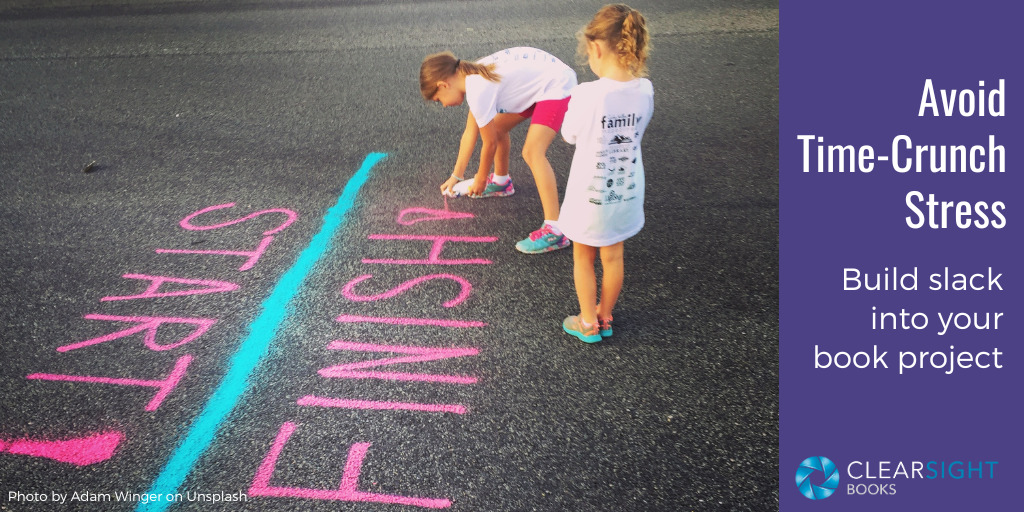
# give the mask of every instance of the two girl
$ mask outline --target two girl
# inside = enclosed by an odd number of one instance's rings
[[[623,243],[643,227],[644,175],[641,141],[653,111],[653,86],[645,77],[650,43],[644,16],[624,4],[605,5],[578,35],[578,56],[583,57],[599,80],[575,86],[575,74],[553,56],[533,48],[515,48],[499,52],[474,63],[463,62],[449,53],[429,55],[421,68],[421,91],[426,99],[448,106],[469,102],[470,111],[453,174],[441,187],[443,193],[487,197],[510,195],[513,188],[508,180],[508,131],[525,118],[533,116],[522,153],[535,177],[545,214],[544,226],[516,245],[522,252],[535,253],[563,248],[574,242],[574,280],[581,313],[564,319],[562,330],[590,344],[612,335],[612,312],[622,287],[624,272]],[[569,144],[577,144],[563,202],[559,211],[553,171],[545,154],[558,130]],[[478,136],[483,140],[479,170],[472,183],[460,185]],[[598,303],[595,262],[599,253],[602,266],[601,297]],[[493,176],[488,174],[492,163],[496,169]]]

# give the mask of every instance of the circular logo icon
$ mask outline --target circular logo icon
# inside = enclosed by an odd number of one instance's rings
[[[838,487],[840,475],[834,463],[826,457],[811,457],[804,460],[799,466],[796,472],[796,484],[803,495],[807,498],[813,500],[825,499],[832,495]]]

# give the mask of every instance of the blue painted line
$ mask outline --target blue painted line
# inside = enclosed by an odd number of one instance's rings
[[[136,511],[165,511],[175,502],[166,500],[166,495],[178,493],[185,479],[194,468],[201,455],[209,448],[221,426],[250,385],[250,377],[266,354],[279,329],[288,316],[290,304],[314,266],[329,251],[334,235],[345,222],[347,213],[352,207],[362,186],[368,179],[373,166],[387,155],[383,153],[370,153],[364,160],[361,167],[348,182],[337,202],[325,215],[322,228],[312,239],[292,267],[288,269],[263,303],[259,316],[249,325],[248,334],[230,360],[226,374],[187,433],[153,483],[148,493],[158,495],[163,499],[138,504]]]

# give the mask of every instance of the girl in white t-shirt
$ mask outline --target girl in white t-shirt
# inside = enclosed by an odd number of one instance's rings
[[[580,307],[579,315],[567,317],[563,322],[563,330],[590,344],[612,335],[612,312],[622,287],[624,272],[623,250],[624,240],[636,234],[644,226],[644,169],[640,143],[653,112],[653,89],[650,81],[644,78],[649,47],[649,37],[644,16],[627,6],[618,4],[603,7],[578,35],[580,56],[586,55],[590,69],[600,78],[595,81],[581,84],[574,88],[561,131],[566,141],[576,146],[559,221],[560,230],[574,243],[574,280]],[[600,303],[597,302],[595,261],[599,251],[603,270]]]
[[[559,130],[568,105],[570,90],[577,84],[575,72],[551,54],[535,48],[517,47],[500,51],[476,61],[467,61],[456,58],[450,51],[428,55],[421,64],[420,77],[421,93],[426,100],[437,102],[446,107],[468,103],[469,112],[453,172],[441,186],[441,192],[449,196],[498,197],[511,195],[515,191],[508,175],[510,145],[509,131],[528,117],[531,121],[523,147],[522,156],[532,171],[541,200],[545,220],[543,226],[515,245],[521,252],[532,254],[546,252],[567,247],[570,243],[558,229],[559,205],[555,175],[546,153]],[[464,174],[479,138],[482,142],[478,171],[472,181],[464,180]],[[493,163],[494,173],[489,173]]]

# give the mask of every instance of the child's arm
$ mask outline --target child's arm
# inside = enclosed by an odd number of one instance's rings
[[[475,148],[479,132],[476,121],[471,111],[469,114],[464,132],[460,141],[459,151],[455,165],[452,174],[441,186],[441,192],[448,195],[452,194],[452,187],[464,178],[465,171]]]
[[[474,179],[474,183],[466,190],[469,195],[477,195],[483,192],[486,187],[490,171],[494,161],[494,157],[496,153],[498,136],[494,121],[493,120],[486,125],[479,128],[479,133],[481,141],[481,149],[479,157],[479,167]]]

